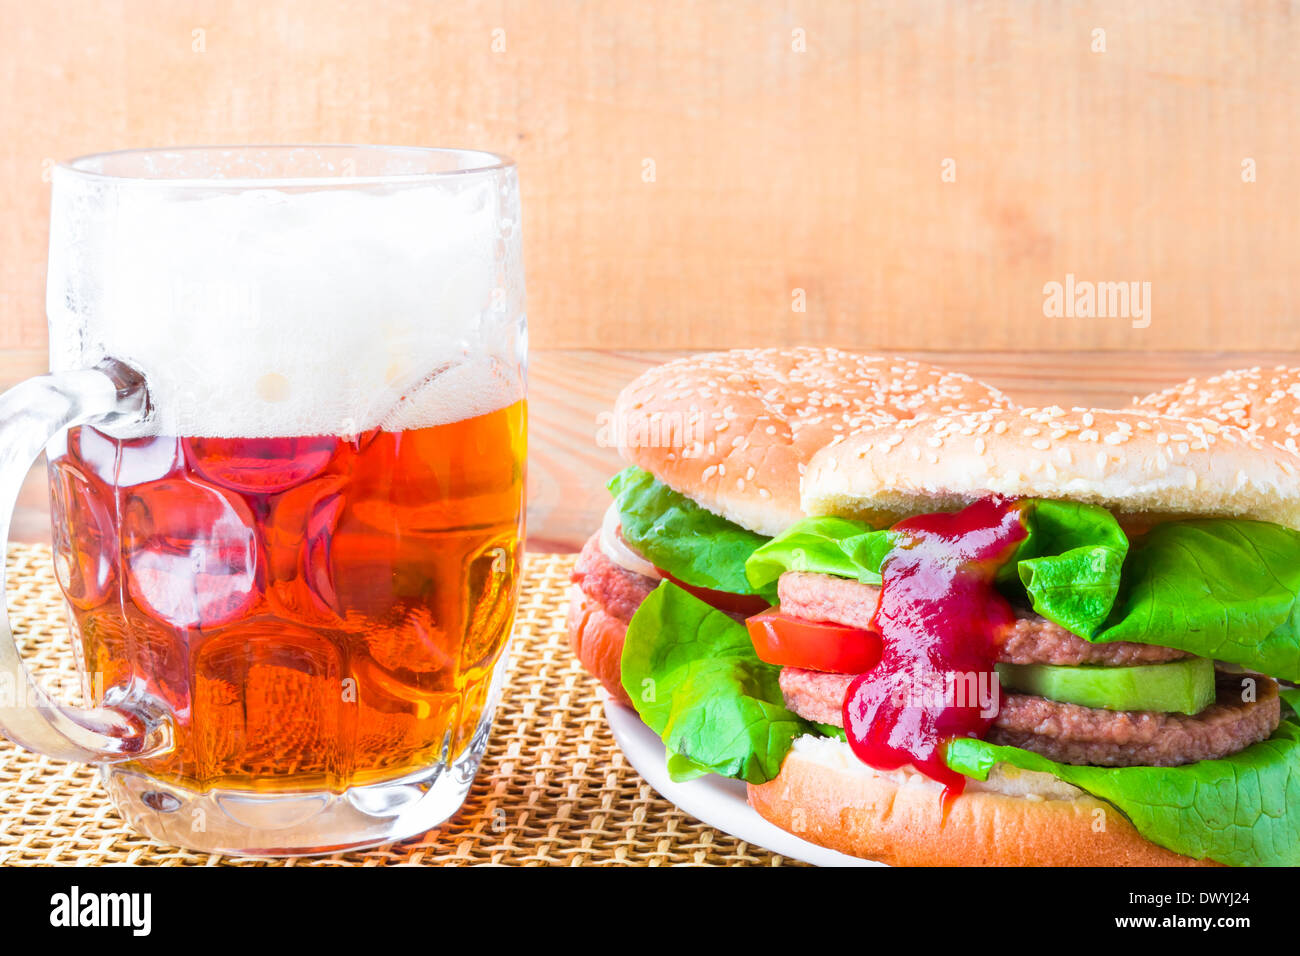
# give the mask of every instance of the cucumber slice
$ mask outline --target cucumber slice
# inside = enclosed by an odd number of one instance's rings
[[[1189,658],[1160,664],[1122,667],[996,664],[996,669],[1003,689],[1036,695],[1053,700],[1108,710],[1198,713],[1216,700],[1214,662],[1205,658]]]

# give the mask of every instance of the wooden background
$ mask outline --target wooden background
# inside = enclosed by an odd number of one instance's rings
[[[1300,286],[1300,9],[1293,3],[892,0],[716,0],[712,2],[335,0],[0,0],[0,345],[10,366],[29,367],[44,347],[43,288],[50,162],[94,150],[189,143],[351,141],[477,146],[507,152],[520,160],[533,343],[537,347],[684,348],[811,341],[899,349],[1270,349],[1291,347]],[[1069,274],[1093,281],[1150,281],[1153,323],[1142,330],[1121,319],[1044,319],[1042,286]],[[804,289],[807,312],[791,311],[795,290]],[[1243,182],[1243,160],[1254,160],[1256,182]],[[943,182],[944,160],[955,161],[956,182]]]
[[[1295,360],[1300,272],[1300,5],[1289,3],[894,0],[662,0],[496,0],[474,3],[421,0],[0,0],[0,386],[45,368],[44,277],[51,163],[111,148],[202,143],[338,141],[471,146],[507,152],[520,161],[533,362],[531,520],[535,546],[573,547],[592,526],[607,500],[601,487],[617,456],[595,445],[596,417],[630,377],[671,350],[808,342],[934,355],[1006,386],[1019,400],[1123,404],[1131,394],[1231,365]],[[1151,326],[1137,329],[1127,318],[1045,318],[1043,287],[1070,274],[1087,281],[1151,283]],[[43,534],[43,490],[34,474],[15,528],[20,539]]]

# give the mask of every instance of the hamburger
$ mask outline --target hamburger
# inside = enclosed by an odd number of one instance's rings
[[[775,601],[775,590],[760,593],[746,578],[745,561],[758,547],[802,517],[799,481],[813,454],[836,438],[860,429],[923,416],[1011,407],[1003,393],[966,375],[922,362],[826,348],[739,349],[691,356],[649,369],[623,389],[613,408],[620,453],[630,465],[608,483],[613,497],[601,527],[580,550],[570,591],[568,634],[575,654],[615,700],[632,705],[622,683],[621,660],[625,628],[646,597],[665,579],[724,612],[741,617],[766,609]]]
[[[1300,732],[1291,682],[1300,677],[1300,464],[1288,452],[1240,428],[1138,411],[1020,409],[981,393],[984,408],[901,416],[872,412],[831,431],[802,467],[798,505],[760,530],[756,547],[719,543],[694,549],[690,566],[726,566],[730,590],[680,578],[650,557],[662,537],[688,551],[689,526],[613,481],[620,522],[639,528],[622,543],[663,573],[620,595],[621,644],[616,660],[621,695],[665,742],[669,770],[677,780],[714,773],[747,781],[750,804],[765,818],[814,843],[891,864],[1158,865],[1300,863]],[[672,492],[720,518],[715,473],[681,470]],[[677,392],[651,386],[640,401],[661,400]],[[734,563],[740,553],[746,589],[734,586]],[[716,380],[696,384],[697,396],[714,397]],[[601,658],[609,682],[616,655]],[[751,602],[731,606],[714,591]]]
[[[1300,863],[1300,733],[1289,683],[1300,677],[1300,532],[1300,464],[1285,452],[1236,428],[1130,412],[1049,408],[962,415],[863,430],[818,452],[806,473],[802,502],[809,515],[750,559],[755,582],[777,576],[782,614],[849,628],[842,641],[880,639],[885,646],[872,678],[821,667],[817,655],[786,659],[777,677],[783,707],[815,729],[798,728],[774,777],[749,783],[750,802],[764,817],[811,840],[849,853],[898,864],[1153,865]],[[950,693],[937,702],[914,692],[918,672],[971,682],[971,671],[997,689],[993,701]],[[880,692],[901,689],[901,702]]]

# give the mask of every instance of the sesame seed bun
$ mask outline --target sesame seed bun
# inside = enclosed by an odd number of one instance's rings
[[[776,778],[762,785],[748,785],[748,802],[766,819],[804,839],[851,855],[900,866],[1216,866],[1213,862],[1192,859],[1151,843],[1115,808],[1078,789],[1041,774],[994,768],[987,784],[972,779],[944,812],[942,786],[911,771],[880,773],[857,761],[844,742],[806,737],[797,741]]]
[[[956,509],[988,493],[1082,501],[1106,507],[1118,516],[1154,520],[1176,516],[1223,516],[1252,518],[1300,528],[1300,463],[1291,455],[1240,430],[1212,422],[1170,418],[1140,412],[1050,408],[993,411],[902,422],[890,427],[864,429],[823,449],[810,462],[803,486],[803,505],[810,514],[853,515],[883,526],[913,514]]]
[[[615,407],[621,456],[713,512],[759,533],[775,535],[802,516],[799,499],[800,476],[813,453],[839,435],[919,416],[1008,407],[1012,404],[1000,392],[966,375],[916,361],[822,348],[774,348],[718,352],[691,356],[648,370],[622,390]]]
[[[1229,371],[1203,379],[1193,378],[1179,385],[1146,396],[1136,401],[1136,406],[1174,417],[1207,419],[1244,429],[1266,441],[1281,445],[1294,454],[1300,454],[1300,368],[1278,366],[1267,371],[1258,367]]]

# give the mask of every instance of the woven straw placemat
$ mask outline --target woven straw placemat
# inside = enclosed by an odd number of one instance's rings
[[[731,837],[692,818],[658,795],[625,761],[606,724],[595,681],[582,671],[569,650],[564,630],[565,592],[573,561],[571,556],[529,554],[513,644],[513,665],[481,771],[463,808],[451,821],[423,836],[373,849],[325,857],[266,860],[205,854],[158,844],[128,830],[114,810],[93,768],[47,760],[0,739],[0,865],[84,864],[362,866],[393,864],[440,865],[788,865],[790,861]],[[73,670],[64,608],[46,546],[15,546],[10,550],[7,604],[32,670],[66,688]]]

